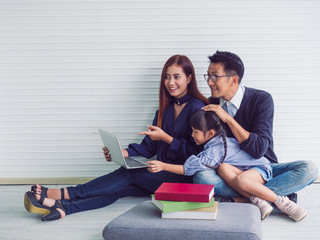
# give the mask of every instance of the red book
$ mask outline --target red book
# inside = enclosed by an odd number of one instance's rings
[[[214,194],[214,185],[200,184],[175,183],[170,183],[166,182],[161,184],[159,188],[155,191],[155,199],[158,200],[174,201],[197,202],[210,202]]]

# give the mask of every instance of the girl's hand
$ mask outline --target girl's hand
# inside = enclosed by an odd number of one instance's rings
[[[165,165],[166,164],[162,162],[157,160],[152,160],[154,161],[149,161],[145,163],[149,165],[148,166],[147,168],[150,172],[154,173],[159,172],[164,170]]]
[[[159,140],[169,143],[170,145],[173,140],[174,139],[160,128],[156,126],[150,126],[149,124],[147,131],[141,132],[137,134],[142,135],[147,135],[153,140]]]
[[[222,122],[223,122],[227,123],[230,118],[232,118],[220,105],[216,104],[210,104],[208,105],[201,108],[201,109],[205,111],[212,111],[216,113]]]

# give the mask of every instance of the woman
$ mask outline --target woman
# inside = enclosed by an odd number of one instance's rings
[[[153,122],[153,126],[148,126],[148,130],[139,134],[146,135],[140,144],[130,144],[127,149],[122,150],[124,157],[141,155],[145,157],[150,158],[156,155],[158,160],[172,164],[183,164],[188,157],[193,154],[198,154],[202,149],[192,141],[191,133],[192,131],[189,122],[190,117],[194,112],[207,104],[207,100],[198,90],[196,81],[194,68],[191,62],[186,56],[180,55],[175,55],[168,59],[163,68],[161,76],[159,100],[159,109],[156,113]],[[179,182],[192,183],[192,177],[188,176],[183,176],[166,172],[152,173],[145,168],[128,170],[122,167],[113,172],[97,178],[85,184],[59,189],[48,189],[39,185],[32,186],[33,192],[27,192],[25,196],[25,207],[30,212],[43,214],[42,220],[54,220],[76,212],[104,207],[125,196],[139,196],[153,193],[164,182]],[[106,160],[110,162],[111,158],[107,148],[103,148]]]

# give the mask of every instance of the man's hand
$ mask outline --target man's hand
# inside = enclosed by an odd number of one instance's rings
[[[141,132],[137,134],[142,135],[147,135],[153,140],[159,140],[169,143],[170,145],[173,140],[173,138],[162,130],[162,129],[156,126],[149,126],[151,125],[147,126],[147,131]]]
[[[149,165],[148,166],[147,168],[150,172],[154,173],[159,172],[165,170],[164,167],[165,167],[165,163],[162,162],[157,160],[151,160],[153,161],[149,161],[145,163]]]
[[[233,118],[219,105],[217,104],[210,104],[201,108],[203,109],[201,110],[208,111],[212,111],[216,113],[222,122],[228,123],[229,120]]]
[[[238,142],[241,143],[245,141],[249,138],[250,134],[251,133],[246,130],[235,120],[226,112],[224,110],[220,105],[215,104],[211,104],[201,108],[205,111],[212,111],[216,113],[222,122],[227,123],[230,128],[233,134]]]

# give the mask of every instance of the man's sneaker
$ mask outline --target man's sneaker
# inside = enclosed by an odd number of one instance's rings
[[[275,204],[279,209],[290,217],[295,221],[300,221],[306,216],[307,212],[307,211],[292,201],[290,201],[288,197],[282,196],[281,196],[279,202]]]
[[[298,197],[297,193],[293,193],[286,196],[290,199],[288,200],[290,200],[296,203],[297,203]]]
[[[249,200],[250,200],[251,203],[257,206],[260,210],[261,214],[261,218],[262,220],[266,218],[273,210],[273,207],[266,201],[262,199],[255,196],[251,196]]]
[[[219,202],[235,202],[233,198],[232,197],[228,197],[215,195],[215,200]]]

